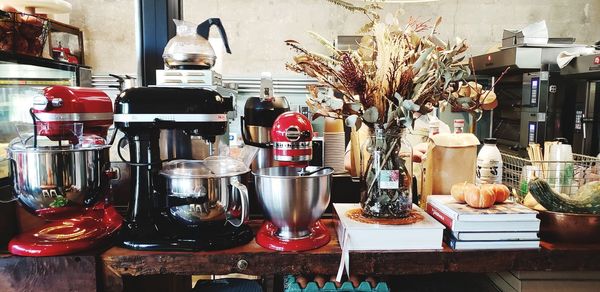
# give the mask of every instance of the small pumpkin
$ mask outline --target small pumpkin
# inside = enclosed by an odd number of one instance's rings
[[[450,192],[451,196],[457,201],[464,204],[465,200],[464,193],[467,186],[473,186],[475,185],[465,182],[463,183],[459,183],[452,185]]]
[[[493,188],[495,195],[495,203],[501,203],[505,201],[509,198],[510,194],[510,191],[507,186],[506,186],[502,184],[493,184]]]
[[[464,194],[466,203],[471,207],[476,208],[488,208],[492,206],[495,202],[496,197],[491,187],[480,188],[474,185],[470,186],[466,186]]]

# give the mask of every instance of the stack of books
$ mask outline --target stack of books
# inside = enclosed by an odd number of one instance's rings
[[[459,250],[468,249],[516,249],[539,248],[539,239],[538,235],[540,224],[540,220],[536,218],[537,212],[514,202],[507,202],[495,205],[487,209],[478,209],[470,207],[464,203],[458,202],[448,195],[430,195],[427,200],[427,212],[443,224],[446,228],[444,240],[451,248]]]

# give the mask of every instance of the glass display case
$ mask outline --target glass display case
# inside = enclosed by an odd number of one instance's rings
[[[91,86],[91,71],[89,67],[35,57],[0,52],[0,185],[8,184],[9,168],[9,163],[6,158],[6,150],[9,142],[17,136],[16,126],[21,123],[32,123],[29,112],[34,96],[41,94],[43,88],[54,85],[75,86]]]

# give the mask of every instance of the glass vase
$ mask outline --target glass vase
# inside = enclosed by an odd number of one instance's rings
[[[396,127],[385,129],[379,125],[375,125],[367,149],[370,154],[365,173],[361,176],[361,196],[360,205],[365,216],[381,218],[401,218],[409,216],[412,207],[412,149],[406,140],[404,127]]]

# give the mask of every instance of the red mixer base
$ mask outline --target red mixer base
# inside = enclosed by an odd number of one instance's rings
[[[22,233],[13,238],[9,243],[9,251],[13,254],[23,256],[54,256],[75,253],[94,248],[108,241],[119,229],[122,223],[122,218],[113,207],[107,207],[101,206],[88,209],[81,215],[77,217],[62,220],[52,221],[38,229]]]
[[[311,234],[306,237],[298,239],[285,239],[281,238],[276,235],[277,227],[269,221],[265,221],[256,235],[256,242],[264,248],[280,251],[303,251],[316,249],[325,245],[330,241],[330,235],[328,229],[321,221],[317,221],[311,229]]]

